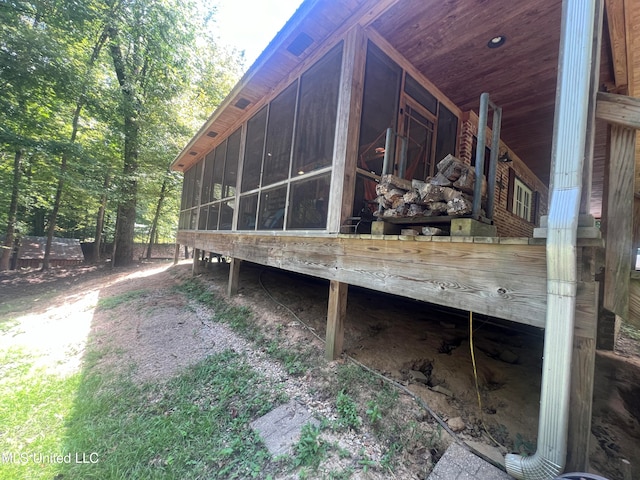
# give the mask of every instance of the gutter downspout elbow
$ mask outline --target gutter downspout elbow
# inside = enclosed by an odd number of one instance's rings
[[[560,48],[552,156],[552,162],[546,250],[547,278],[547,301],[537,451],[533,456],[525,458],[515,454],[506,455],[505,462],[507,473],[520,480],[550,480],[562,473],[566,464],[571,375],[571,363],[574,333],[577,280],[577,233],[589,107],[591,69],[595,53],[593,44],[596,20],[602,21],[602,0],[563,0],[561,44]]]

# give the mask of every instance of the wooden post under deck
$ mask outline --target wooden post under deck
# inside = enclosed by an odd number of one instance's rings
[[[588,471],[589,465],[589,443],[591,434],[592,400],[594,384],[597,320],[599,299],[597,294],[599,288],[593,288],[587,293],[583,290],[579,290],[577,296],[590,295],[590,301],[583,297],[582,302],[592,301],[592,309],[576,309],[576,326],[574,330],[574,336],[572,356],[571,383],[568,435],[566,464],[565,471]],[[582,266],[582,282],[593,282],[595,275],[599,268],[597,248],[582,248],[580,258]]]
[[[344,332],[344,321],[346,314],[348,284],[335,280],[331,280],[330,285],[327,320],[326,339],[326,358],[331,361],[337,359],[342,352],[343,348]]]
[[[201,250],[196,248],[195,248],[193,252],[192,274],[197,276],[200,272],[201,274],[200,260]]]
[[[179,260],[180,248],[180,244],[176,242],[175,244],[174,259],[173,264],[175,265],[177,264]]]
[[[239,285],[239,271],[242,260],[232,257],[230,263],[229,273],[229,277],[227,291],[227,296],[233,296],[237,294]]]

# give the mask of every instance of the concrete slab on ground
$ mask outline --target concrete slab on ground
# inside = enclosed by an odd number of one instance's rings
[[[292,446],[299,440],[302,426],[308,423],[319,425],[319,421],[315,420],[305,407],[294,401],[288,403],[280,406],[251,423],[251,427],[258,433],[265,443],[272,456],[274,456],[292,453]]]
[[[498,468],[475,455],[461,446],[454,443],[447,450],[438,462],[428,478],[430,480],[513,480],[513,478]]]

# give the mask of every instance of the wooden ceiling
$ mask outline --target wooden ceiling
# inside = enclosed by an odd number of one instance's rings
[[[396,3],[373,23],[372,27],[464,111],[478,111],[480,94],[488,91],[492,100],[503,109],[502,138],[542,181],[548,183],[549,177],[561,23],[562,0],[518,1],[506,0],[405,0]],[[600,215],[603,163],[596,165],[592,206],[592,213]],[[612,84],[610,50],[607,41],[603,43],[601,84]],[[600,132],[596,155],[599,162],[603,161],[606,136]],[[504,45],[498,48],[488,48],[488,41],[499,35],[507,37]]]

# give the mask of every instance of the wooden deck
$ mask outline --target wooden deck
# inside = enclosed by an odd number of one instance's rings
[[[297,235],[179,231],[178,243],[238,259],[415,299],[440,305],[467,310],[542,328],[546,320],[546,264],[544,239],[481,237],[406,237],[395,235]],[[578,328],[592,329],[597,310],[597,284],[592,280],[578,285]],[[581,318],[589,319],[588,324],[581,325]]]

